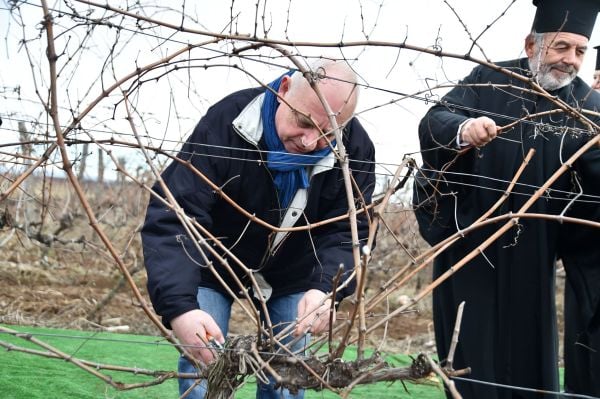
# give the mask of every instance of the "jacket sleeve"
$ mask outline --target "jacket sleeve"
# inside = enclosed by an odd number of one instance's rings
[[[204,258],[198,250],[193,238],[189,236],[176,212],[164,202],[165,194],[158,182],[153,188],[155,193],[151,198],[148,206],[144,225],[141,232],[145,264],[148,276],[148,291],[155,310],[163,319],[163,323],[168,327],[173,318],[190,310],[198,308],[196,296],[200,278],[200,268],[206,267]],[[222,139],[226,134],[215,134],[221,127],[210,110],[199,123],[176,157],[184,162],[173,160],[164,172],[162,178],[178,205],[185,213],[185,217],[193,218],[205,228],[210,230],[213,223],[210,212],[216,200],[216,195],[210,187],[192,171],[191,165],[213,182],[219,183],[220,169],[225,167],[222,155],[218,146],[223,146]]]
[[[333,280],[338,271],[339,265],[343,264],[344,270],[340,283],[354,271],[354,263],[352,251],[352,239],[349,221],[345,219],[325,226],[316,232],[313,238],[319,264],[313,269],[309,289],[313,288],[329,293],[333,287]],[[368,135],[358,120],[354,118],[351,122],[348,131],[349,140],[346,146],[347,154],[350,160],[349,167],[360,193],[354,189],[355,206],[359,211],[364,204],[370,204],[375,186],[375,148]],[[321,198],[323,208],[319,219],[323,220],[348,213],[348,202],[346,192],[342,184],[342,189],[337,192],[335,198]],[[368,216],[363,212],[357,216],[358,237],[361,243],[366,243],[369,232]],[[355,282],[354,281],[337,294],[338,301],[354,292]],[[342,179],[341,170],[338,177]]]

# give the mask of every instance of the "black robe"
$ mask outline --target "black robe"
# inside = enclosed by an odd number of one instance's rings
[[[591,325],[594,314],[600,312],[600,229],[585,227],[578,225],[566,225],[561,233],[560,254],[567,274],[564,297],[564,326],[565,330],[564,339],[565,391],[573,393],[600,397],[600,329],[596,326]],[[587,215],[594,212],[594,221],[600,220],[600,208],[595,203],[584,204],[574,211],[576,217],[580,214]]]
[[[459,157],[456,141],[458,126],[468,118],[488,116],[502,127],[526,115],[555,109],[551,102],[537,95],[519,90],[528,84],[486,67],[479,66],[425,115],[418,127],[424,166],[415,179],[414,204],[421,234],[432,245],[469,226],[500,198],[530,149],[535,149],[536,153],[510,195],[492,217],[517,211],[530,197],[568,158],[590,138],[589,134],[565,127],[585,129],[567,114],[552,114],[519,123],[482,148],[472,149]],[[450,345],[457,308],[461,301],[466,302],[454,364],[455,368],[472,367],[470,378],[494,383],[549,390],[558,390],[558,350],[555,301],[555,263],[560,224],[548,220],[524,218],[433,292],[433,306],[436,343],[440,360],[446,359]],[[559,177],[547,192],[527,212],[558,215],[565,209],[573,191],[577,191],[572,179],[575,170],[582,180],[600,179],[600,151],[597,147],[580,158],[571,172]],[[433,278],[438,277],[480,244],[505,223],[501,222],[474,231],[437,257],[434,263]],[[600,96],[577,77],[571,84],[552,93],[568,103],[595,110],[600,109]],[[457,388],[464,398],[531,398],[537,394],[456,380]],[[528,74],[527,58],[498,64],[520,74]]]

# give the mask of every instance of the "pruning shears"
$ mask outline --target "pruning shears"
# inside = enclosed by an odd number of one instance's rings
[[[207,340],[211,345],[217,349],[222,350],[224,349],[223,345],[218,342],[214,337],[207,333],[206,336]]]

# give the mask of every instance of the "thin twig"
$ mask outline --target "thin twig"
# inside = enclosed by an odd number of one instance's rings
[[[447,377],[443,370],[441,369],[435,361],[433,361],[429,355],[425,354],[426,358],[434,372],[441,378],[451,394],[454,399],[462,399],[462,397],[457,390],[453,381]]]
[[[453,361],[459,338],[459,334],[462,320],[463,310],[464,312],[465,301],[462,301],[459,305],[456,318],[454,330],[446,362],[446,366],[449,370],[453,370]]]

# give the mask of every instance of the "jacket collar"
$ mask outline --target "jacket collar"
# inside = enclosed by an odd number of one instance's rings
[[[238,133],[243,139],[256,146],[262,137],[263,131],[263,127],[261,115],[261,110],[264,99],[264,94],[261,94],[250,101],[250,102],[233,121],[233,125]]]

